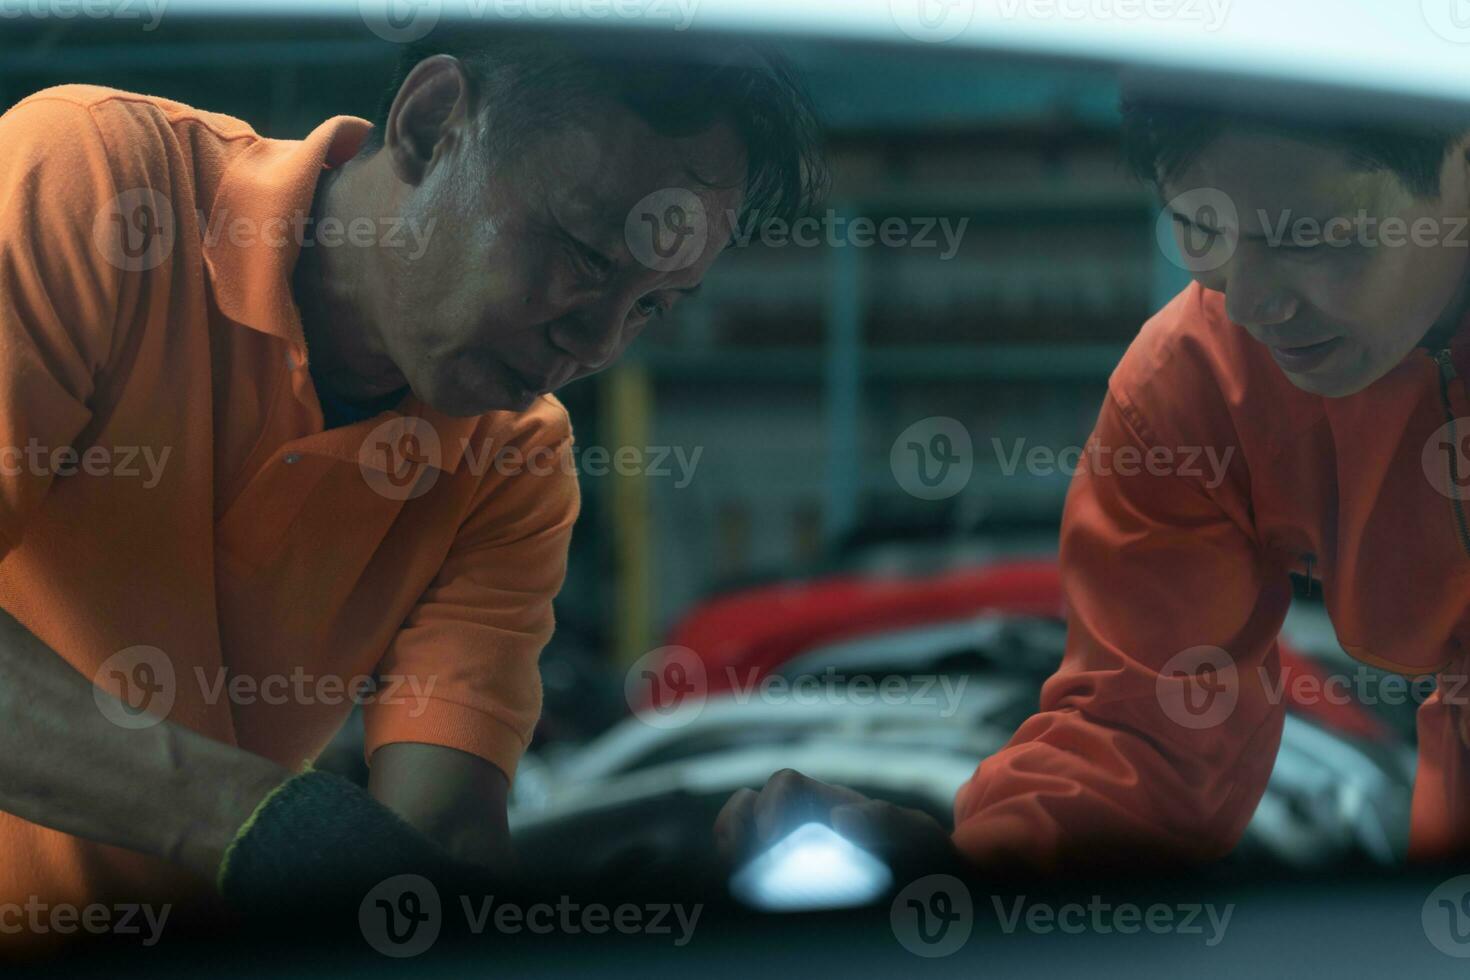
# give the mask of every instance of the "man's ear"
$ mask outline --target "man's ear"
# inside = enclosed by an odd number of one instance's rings
[[[472,115],[470,89],[462,63],[452,56],[440,54],[424,59],[415,66],[401,85],[388,115],[384,137],[384,146],[397,176],[406,183],[416,185],[422,182],[439,148],[455,140],[465,138]]]
[[[1460,211],[1470,210],[1470,132],[1466,132],[1455,142],[1442,167],[1437,197],[1447,207]]]

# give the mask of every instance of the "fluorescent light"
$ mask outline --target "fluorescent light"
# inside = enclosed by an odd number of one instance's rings
[[[299,17],[323,14],[361,22],[421,20],[425,27],[441,19],[601,28],[640,27],[669,31],[672,39],[685,31],[744,30],[904,44],[917,51],[994,50],[1072,56],[1128,64],[1286,79],[1445,97],[1464,102],[1470,89],[1470,0],[1341,0],[1326,6],[1319,0],[626,0],[207,0],[166,0],[168,13]]]

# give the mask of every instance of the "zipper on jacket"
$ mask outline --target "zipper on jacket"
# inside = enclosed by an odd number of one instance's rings
[[[1459,378],[1449,349],[1442,349],[1432,356],[1440,368],[1440,392],[1443,409],[1449,425],[1450,438],[1453,448],[1448,455],[1452,485],[1458,488],[1461,484],[1459,470],[1459,439],[1457,419],[1452,405],[1450,384]],[[1466,553],[1470,557],[1470,535],[1463,503],[1458,494],[1453,494],[1451,500],[1460,541]]]

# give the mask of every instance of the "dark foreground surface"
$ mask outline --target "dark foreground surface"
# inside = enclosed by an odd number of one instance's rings
[[[583,885],[557,890],[517,888],[500,894],[410,880],[390,882],[351,909],[320,904],[219,931],[172,922],[153,932],[140,917],[138,933],[89,939],[6,968],[6,976],[38,972],[73,976],[247,976],[356,977],[409,973],[425,977],[486,975],[731,976],[945,975],[1020,977],[1224,977],[1349,976],[1464,977],[1470,970],[1470,880],[1447,868],[1433,873],[1309,875],[1253,878],[1202,873],[1185,877],[1057,882],[983,881],[943,875],[897,880],[885,895],[867,907],[823,912],[760,914],[734,901],[711,873],[694,873],[677,882]]]

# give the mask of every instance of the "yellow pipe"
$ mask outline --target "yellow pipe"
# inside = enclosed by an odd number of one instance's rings
[[[620,474],[616,461],[619,448],[635,448],[641,460],[650,442],[653,397],[652,382],[648,369],[635,361],[627,361],[607,374],[602,390],[603,406],[612,457],[609,501],[614,557],[614,588],[613,633],[615,662],[626,667],[655,647],[652,622],[652,553],[650,495],[647,477],[641,470],[633,475]]]

